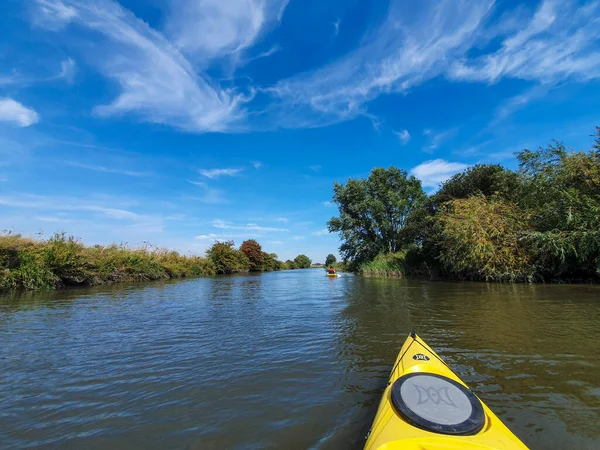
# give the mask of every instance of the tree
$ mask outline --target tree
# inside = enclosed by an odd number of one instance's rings
[[[517,197],[520,185],[520,181],[517,174],[506,169],[499,165],[483,164],[478,164],[467,169],[460,173],[456,174],[443,183],[439,191],[430,197],[430,200],[436,207],[448,201],[456,199],[466,199],[474,195],[484,194],[486,197],[497,196],[511,201]]]
[[[300,269],[305,268],[310,268],[310,267],[312,263],[311,259],[309,258],[305,255],[301,254],[302,255],[298,255],[294,260],[295,267]]]
[[[329,232],[339,232],[343,242],[339,249],[344,261],[353,260],[356,264],[373,259],[378,253],[392,253],[400,250],[411,241],[405,232],[407,220],[410,214],[422,204],[426,198],[419,180],[413,176],[408,177],[406,172],[391,166],[389,169],[379,168],[373,169],[368,179],[349,179],[346,185],[335,183],[333,201],[338,204],[339,216],[332,218],[328,223]]]
[[[520,165],[519,171],[523,177],[527,195],[522,198],[521,205],[532,216],[531,231],[525,236],[533,249],[535,257],[535,263],[545,278],[566,277],[587,279],[600,274],[600,162],[595,151],[583,152],[568,151],[561,142],[555,141],[554,144],[536,151],[524,150],[518,154]]]
[[[499,199],[489,201],[484,195],[480,194],[464,199],[451,200],[448,205],[437,217],[437,244],[439,252],[438,258],[447,272],[454,277],[475,280],[498,281],[520,281],[530,279],[533,271],[526,248],[522,239],[527,227],[527,217],[517,205]]]
[[[283,263],[277,259],[278,255],[274,253],[270,253],[263,252],[263,260],[261,270],[266,271],[277,271],[282,269]]]
[[[245,254],[239,250],[235,250],[233,241],[228,241],[224,242],[217,242],[206,252],[208,257],[215,267],[216,274],[229,274],[248,271],[249,269],[249,261]]]
[[[326,259],[325,261],[325,265],[328,266],[329,266],[337,261],[335,256],[333,254],[329,254]]]
[[[250,267],[249,265],[250,271],[258,271],[262,270],[263,261],[264,261],[266,253],[263,252],[260,244],[254,239],[244,241],[240,247],[240,250],[245,254],[249,261]]]

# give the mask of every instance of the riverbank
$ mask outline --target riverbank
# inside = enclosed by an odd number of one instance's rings
[[[399,168],[374,168],[367,179],[349,179],[347,184],[334,183],[333,203],[338,205],[339,215],[328,222],[329,232],[339,232],[341,241],[340,254],[354,272],[369,276],[410,277],[456,281],[517,282],[600,282],[600,128],[596,128],[595,146],[587,151],[575,151],[556,141],[547,147],[533,151],[525,149],[515,154],[519,164],[516,170],[493,164],[479,164],[466,168],[446,181],[433,193],[424,193],[421,180]]]
[[[215,265],[207,258],[192,256],[184,256],[174,251],[149,247],[134,249],[116,245],[87,247],[74,238],[63,234],[57,234],[47,240],[34,240],[17,234],[0,236],[0,292],[23,290],[32,290],[55,289],[68,286],[92,286],[115,283],[163,280],[215,274]]]
[[[185,256],[175,251],[148,245],[140,248],[132,248],[124,245],[86,246],[77,239],[64,233],[58,233],[46,240],[37,240],[17,234],[0,234],[0,292],[45,290],[76,286],[89,287],[108,284],[166,280],[182,278],[253,272],[266,272],[309,268],[312,261],[305,255],[298,255],[294,260],[280,261],[277,254],[264,252],[260,244],[254,240],[244,241],[237,249],[233,241],[215,242],[206,252],[206,256]]]

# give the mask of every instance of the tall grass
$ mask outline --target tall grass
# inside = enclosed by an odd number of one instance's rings
[[[86,247],[75,238],[62,233],[58,233],[47,240],[36,240],[16,234],[8,234],[0,235],[0,291],[54,289],[66,286],[91,286],[110,283],[148,281],[215,274],[215,268],[211,261],[203,257],[191,256],[184,256],[174,251],[147,246],[140,248],[130,248],[124,245],[98,246]]]
[[[399,253],[381,254],[374,259],[360,266],[358,271],[361,275],[368,276],[382,276],[396,278],[403,278],[406,274],[406,252],[397,252]]]

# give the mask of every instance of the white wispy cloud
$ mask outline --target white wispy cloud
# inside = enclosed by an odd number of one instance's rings
[[[427,161],[411,169],[410,173],[421,180],[423,187],[437,188],[441,182],[445,181],[455,174],[467,168],[467,164],[446,161],[442,159],[433,160]]]
[[[72,220],[49,216],[38,216],[34,219],[44,222],[61,223],[68,223],[72,222]]]
[[[329,230],[327,229],[321,229],[321,230],[311,233],[316,236],[324,236],[330,234]]]
[[[495,52],[485,54],[472,59],[462,59],[453,63],[448,75],[454,80],[481,81],[494,83],[504,77],[518,78],[546,83],[559,81],[569,78],[586,80],[600,77],[600,51],[595,44],[600,37],[600,3],[596,1],[583,3],[572,0],[543,0],[528,21],[522,24],[518,30],[505,36],[500,47]]]
[[[0,122],[9,122],[21,127],[26,127],[34,124],[39,121],[39,116],[37,112],[10,98],[0,98]]]
[[[327,207],[335,206],[334,205],[334,203],[330,201],[327,201],[323,202],[323,205]]]
[[[393,132],[399,139],[402,145],[407,145],[410,140],[411,137],[409,132],[407,131],[409,130],[403,129],[405,130],[397,131],[393,131]]]
[[[319,172],[322,168],[322,166],[320,165],[312,165],[311,167],[310,165],[310,169],[314,172],[316,173]]]
[[[257,234],[252,234],[244,233],[246,234],[233,233],[229,233],[221,234],[209,233],[211,234],[198,235],[193,239],[200,240],[206,240],[219,241],[230,240],[234,239],[239,238],[245,239],[255,237],[261,237]]]
[[[220,132],[230,128],[245,115],[240,106],[249,99],[238,93],[220,88],[212,79],[195,71],[187,59],[162,35],[113,0],[91,0],[84,2],[73,0],[37,0],[39,14],[37,24],[52,29],[59,29],[71,21],[101,34],[106,38],[100,42],[89,40],[89,47],[102,54],[102,58],[88,58],[89,63],[96,66],[103,75],[114,80],[119,84],[121,92],[112,103],[96,107],[95,111],[101,116],[109,116],[127,113],[134,114],[144,121],[171,125],[191,132]]]
[[[200,174],[208,178],[214,179],[218,178],[222,176],[234,176],[238,174],[244,170],[242,169],[227,168],[223,169],[205,169],[199,170]]]
[[[277,16],[277,21],[280,22],[281,22],[282,19],[286,9],[290,1],[291,0],[282,0],[280,6]]]
[[[284,243],[283,241],[279,241],[274,240],[270,241],[267,241],[267,244],[276,245],[283,245]]]
[[[88,200],[74,197],[58,197],[27,194],[10,195],[0,196],[0,205],[17,208],[27,208],[45,211],[69,211],[92,212],[99,213],[107,218],[120,220],[147,221],[148,217],[122,208],[118,208],[98,203],[94,203]]]
[[[429,129],[425,130],[423,134],[428,137],[428,143],[423,146],[422,150],[429,153],[439,148],[440,145],[445,142],[454,137],[458,133],[458,128],[455,128],[447,130],[435,134]]]
[[[75,61],[70,58],[61,62],[61,70],[57,77],[58,78],[65,78],[68,82],[72,82],[75,76],[77,70]]]
[[[252,46],[259,36],[264,27],[277,20],[285,8],[286,1],[280,0],[172,0],[166,28],[167,33],[178,47],[188,53],[192,54],[200,61],[207,62],[212,58],[230,55],[236,55]]]
[[[64,163],[71,166],[93,171],[118,174],[123,175],[135,177],[142,177],[149,176],[149,173],[132,171],[122,169],[105,167],[106,166],[88,164],[75,162],[71,161],[64,161]]]
[[[287,223],[288,221],[288,219],[283,217],[279,217],[275,219],[275,221]]]
[[[58,0],[37,0],[38,10],[34,13],[33,22],[35,25],[54,30],[60,29],[77,16],[77,12],[75,8],[69,6],[63,2]]]
[[[300,240],[302,240],[306,238],[303,236],[293,236],[292,239],[297,241]]]
[[[230,222],[225,221],[218,219],[212,221],[213,227],[221,229],[243,230],[245,231],[268,232],[288,232],[291,230],[282,228],[270,227],[265,227],[252,223],[245,225],[235,225]]]
[[[216,189],[209,187],[206,183],[202,182],[194,181],[188,181],[192,184],[201,188],[203,196],[189,196],[185,198],[195,201],[199,201],[203,203],[210,204],[224,204],[229,202],[222,190]]]
[[[334,28],[334,34],[336,37],[339,33],[339,28],[341,23],[341,19],[337,19],[333,24]]]
[[[406,92],[411,88],[443,73],[448,68],[448,61],[455,60],[464,55],[474,42],[474,32],[481,26],[494,3],[493,0],[473,2],[465,0],[424,0],[416,9],[412,3],[399,0],[392,0],[387,18],[377,30],[366,36],[358,49],[319,70],[298,75],[281,81],[268,90],[274,98],[280,100],[269,107],[269,113],[276,117],[284,127],[302,127],[321,126],[353,118],[365,112],[364,104],[384,93]]]
[[[253,161],[252,164],[256,169],[258,169],[262,167],[264,165],[259,161]]]

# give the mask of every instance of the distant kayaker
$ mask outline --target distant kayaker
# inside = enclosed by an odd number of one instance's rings
[[[330,268],[328,270],[329,274],[335,274],[335,270],[331,265]]]

